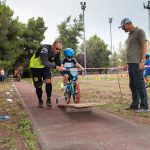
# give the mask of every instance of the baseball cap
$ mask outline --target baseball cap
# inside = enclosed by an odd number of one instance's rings
[[[124,18],[121,22],[120,26],[117,28],[120,28],[124,25],[128,23],[132,23],[130,19],[128,18]]]

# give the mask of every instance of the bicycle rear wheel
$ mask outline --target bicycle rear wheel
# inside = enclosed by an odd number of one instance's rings
[[[69,104],[71,99],[71,93],[69,87],[67,87],[66,92],[64,94],[66,103]]]
[[[76,103],[76,104],[80,102],[80,87],[78,82],[75,82],[74,86],[74,90],[73,97],[74,103]]]

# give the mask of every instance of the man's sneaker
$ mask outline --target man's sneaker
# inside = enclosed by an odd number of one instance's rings
[[[42,108],[43,106],[43,101],[44,100],[40,99],[38,105],[38,107]]]
[[[51,99],[48,98],[46,102],[48,108],[49,106],[49,108],[52,107],[51,103]]]
[[[138,107],[134,107],[128,106],[130,107],[125,108],[125,110],[136,110],[134,111],[138,110]]]
[[[148,112],[148,109],[141,108],[141,109],[135,111],[141,113]]]

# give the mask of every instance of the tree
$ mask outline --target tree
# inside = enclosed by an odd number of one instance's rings
[[[107,45],[104,42],[104,41],[100,39],[97,35],[95,35],[90,38],[90,39],[85,42],[86,43],[85,47],[86,47],[87,68],[96,68],[105,67],[109,66],[109,55],[112,53],[107,49]],[[83,52],[83,46],[82,44],[81,49]]]
[[[116,67],[121,64],[120,63],[119,55],[116,51],[112,54],[111,60],[110,58],[111,67]]]
[[[0,61],[0,66],[5,66],[6,69],[10,68],[10,64],[12,63],[14,54],[13,49],[16,45],[17,41],[17,38],[19,34],[18,19],[18,18],[13,19],[12,17],[13,15],[13,11],[6,5],[5,1],[0,1],[0,57],[1,63]]]
[[[29,19],[27,24],[22,24],[24,23],[19,22],[19,18],[17,16],[14,20],[13,17],[13,12],[10,8],[10,7],[6,5],[5,1],[0,1],[0,61],[0,67],[6,66],[4,67],[8,69],[11,69],[17,66],[28,65],[29,59],[31,56],[31,48],[34,52],[39,46],[41,41],[45,38],[44,36],[45,30],[46,32],[47,27],[45,27],[43,18],[39,17],[36,19],[33,18]]]
[[[13,15],[13,11],[8,7],[4,1],[0,1],[0,40],[1,44],[2,42],[7,40],[7,35],[9,30],[8,29],[11,24],[12,19],[11,18]]]
[[[47,29],[47,27],[45,27],[43,18],[39,17],[37,19],[31,18],[29,19],[27,24],[22,25],[22,35],[20,37],[20,44],[18,46],[18,51],[20,51],[20,54],[16,60],[14,64],[14,66],[18,66],[18,64],[22,64],[26,66],[28,66],[28,63],[31,56],[33,52],[37,50],[37,49],[40,45],[41,41],[45,38],[44,34]]]
[[[118,54],[118,65],[122,66],[126,64],[126,54],[125,45],[124,47],[120,41],[118,51],[119,51]]]
[[[83,52],[79,52],[78,54],[77,52],[75,59],[76,57],[77,63],[78,61],[80,65],[83,66],[84,66],[84,53]]]
[[[59,25],[58,26],[59,33],[60,35],[59,40],[60,38],[63,44],[63,48],[65,48],[69,47],[75,50],[77,50],[79,42],[79,38],[81,38],[82,34],[81,34],[83,31],[83,22],[82,15],[79,15],[79,19],[74,19],[72,24],[70,23],[71,19],[71,16],[70,16],[64,21]]]

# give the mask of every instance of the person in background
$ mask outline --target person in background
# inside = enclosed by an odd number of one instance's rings
[[[65,68],[61,66],[60,54],[61,48],[62,50],[62,45],[61,41],[57,40],[51,45],[46,44],[41,46],[40,46],[38,50],[35,52],[30,61],[30,68],[32,76],[32,79],[36,90],[36,94],[38,98],[38,107],[43,107],[42,91],[42,87],[43,81],[44,79],[46,84],[45,87],[46,91],[47,99],[46,103],[49,108],[52,106],[51,103],[52,88],[51,77],[51,73],[50,69],[56,69],[60,71],[63,71]]]
[[[147,87],[149,86],[148,83],[149,85],[148,80],[147,76],[150,75],[150,54],[148,53],[146,53],[145,58],[145,63],[144,76],[145,86]]]
[[[0,71],[0,81],[3,82],[4,82],[5,78],[5,72],[3,68],[1,68]]]
[[[20,82],[21,80],[21,71],[19,67],[17,67],[14,72],[15,81],[16,81]]]
[[[134,26],[129,18],[125,18],[121,21],[121,25],[118,27],[121,28],[126,32],[129,32],[128,37],[126,41],[126,56],[127,64],[125,68],[124,69],[128,67],[129,79],[129,86],[131,90],[132,96],[132,102],[128,108],[126,109],[129,110],[136,110],[136,112],[146,112],[148,109],[148,100],[147,93],[144,81],[143,73],[144,69],[145,56],[147,48],[147,41],[145,33],[142,29],[139,28]],[[140,109],[139,107],[140,105]]]
[[[70,48],[66,48],[64,51],[64,55],[65,57],[63,61],[62,62],[62,66],[67,69],[72,68],[78,68],[82,70],[83,72],[84,68],[78,63],[77,62],[74,58],[75,54],[74,50]],[[64,87],[63,90],[65,92],[67,87],[67,83],[70,75],[70,72],[67,70],[66,70],[62,72],[63,78]]]

